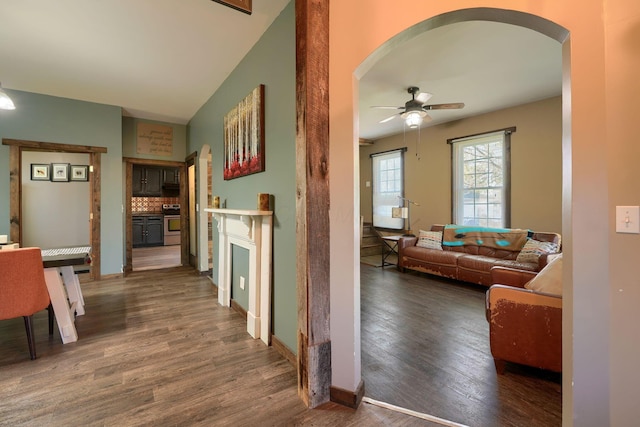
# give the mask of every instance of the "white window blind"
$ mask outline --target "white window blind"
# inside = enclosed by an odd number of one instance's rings
[[[516,128],[505,130],[451,140],[452,148],[452,160],[453,186],[452,190],[453,216],[454,223],[464,225],[473,225],[489,227],[510,227],[510,135]]]
[[[406,148],[370,155],[372,159],[373,191],[373,227],[396,229],[400,230],[404,228],[404,218],[392,218],[392,208],[402,206],[399,197],[403,197],[404,191],[404,172],[403,155]]]

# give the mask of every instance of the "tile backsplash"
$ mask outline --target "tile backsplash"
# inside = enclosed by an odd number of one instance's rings
[[[131,197],[131,209],[133,213],[138,213],[142,212],[147,213],[162,213],[162,204],[175,204],[179,203],[179,197]]]

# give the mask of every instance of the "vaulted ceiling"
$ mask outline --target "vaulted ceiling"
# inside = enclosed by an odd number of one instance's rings
[[[0,81],[5,88],[120,106],[124,115],[176,123],[186,123],[218,88],[287,4],[290,0],[253,0],[253,15],[248,15],[210,0],[107,0],[3,0],[0,4]],[[374,139],[403,131],[403,121],[397,118],[385,124],[378,123],[395,112],[369,108],[375,105],[402,106],[410,97],[406,89],[412,85],[432,94],[429,103],[465,102],[464,109],[431,111],[432,120],[428,126],[561,94],[561,46],[556,41],[533,31],[507,24],[475,21],[453,24],[434,29],[405,42],[376,63],[360,81],[359,120],[360,138]]]
[[[0,81],[5,88],[94,102],[123,107],[125,115],[177,123],[186,123],[217,89],[280,13],[290,0],[253,0],[253,13],[249,15],[209,0],[1,0],[0,5]]]

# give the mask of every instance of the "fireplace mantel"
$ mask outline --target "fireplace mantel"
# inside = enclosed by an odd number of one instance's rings
[[[232,244],[249,250],[249,266],[248,289],[249,302],[247,312],[247,331],[252,337],[261,339],[265,344],[269,345],[270,337],[271,301],[272,239],[272,211],[208,208],[204,208],[205,212],[211,213],[216,221],[219,234],[218,255],[218,303],[224,306],[230,306],[231,294]]]

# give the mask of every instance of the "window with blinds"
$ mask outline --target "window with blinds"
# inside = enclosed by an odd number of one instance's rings
[[[447,141],[452,145],[452,187],[453,219],[454,223],[464,225],[472,225],[490,227],[510,227],[510,135],[516,128],[455,139]]]

